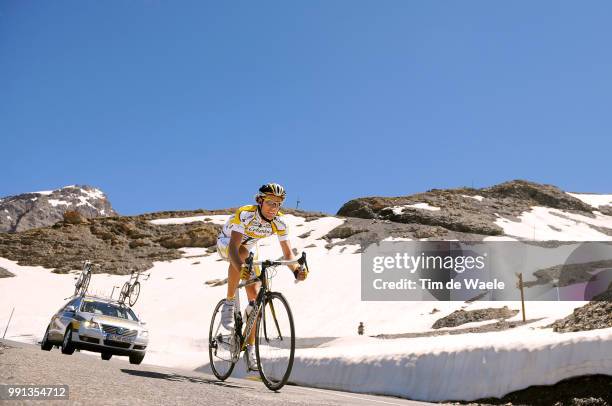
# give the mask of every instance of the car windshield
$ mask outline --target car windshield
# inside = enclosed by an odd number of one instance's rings
[[[130,308],[122,307],[109,303],[90,301],[84,301],[81,311],[95,314],[108,316],[121,318],[130,320],[134,321],[138,321],[136,316]]]

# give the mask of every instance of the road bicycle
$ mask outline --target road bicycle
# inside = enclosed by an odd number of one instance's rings
[[[221,325],[221,310],[225,299],[220,300],[214,310],[211,320],[209,334],[209,356],[212,371],[217,378],[223,381],[230,376],[242,352],[246,350],[247,340],[253,328],[256,328],[255,350],[261,379],[268,389],[276,391],[283,387],[289,379],[294,360],[295,346],[295,330],[293,318],[289,305],[285,297],[279,292],[271,292],[269,281],[275,274],[274,267],[297,263],[309,271],[304,251],[299,259],[291,260],[274,260],[254,261],[252,252],[245,262],[251,275],[254,266],[259,266],[261,270],[260,275],[239,283],[237,290],[249,285],[260,282],[261,286],[252,309],[246,315],[246,320],[244,324],[241,313],[238,293],[236,297],[236,304],[234,308],[235,327],[228,331]]]
[[[142,271],[136,270],[132,270],[130,276],[130,280],[124,284],[120,292],[118,301],[121,303],[125,303],[126,299],[127,299],[130,306],[134,306],[139,297],[140,291],[140,284],[139,279]],[[143,280],[148,280],[150,276],[149,272]]]
[[[74,295],[76,296],[80,295],[84,295],[87,291],[90,282],[92,271],[93,263],[88,260],[84,261],[83,269],[80,274],[75,284],[75,288]]]

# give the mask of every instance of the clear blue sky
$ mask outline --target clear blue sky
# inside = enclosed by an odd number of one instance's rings
[[[467,186],[483,187],[517,178],[553,184],[570,191],[612,193],[610,158],[612,149],[612,3],[608,1],[264,1],[228,2],[128,0],[124,1],[5,1],[0,2],[0,145],[2,169],[0,196],[77,184],[92,184],[104,190],[119,213],[130,214],[161,210],[228,207],[250,203],[258,185],[269,180],[285,184],[291,207],[299,195],[304,209],[334,212],[350,198],[377,195],[404,195],[436,188]]]

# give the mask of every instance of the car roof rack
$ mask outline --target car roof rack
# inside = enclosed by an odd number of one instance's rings
[[[84,298],[90,298],[94,299],[101,300],[114,303],[118,303],[116,299],[113,299],[110,297],[97,294],[87,293],[82,295],[80,295]]]

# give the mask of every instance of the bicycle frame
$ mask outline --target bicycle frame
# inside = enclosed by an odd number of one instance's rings
[[[142,272],[143,271],[137,270],[135,270],[131,272],[129,283],[130,285],[134,285],[135,283],[139,281],[139,278]],[[148,280],[148,277],[145,279],[143,280]],[[150,274],[149,275],[150,277]]]
[[[250,253],[245,262],[248,266],[249,274],[252,270],[254,265],[261,265],[261,270],[260,275],[245,281],[239,283],[237,290],[261,281],[261,286],[255,301],[255,305],[247,318],[244,332],[241,333],[240,326],[236,325],[236,329],[240,342],[240,351],[245,351],[247,344],[246,336],[248,337],[255,325],[255,323],[263,306],[265,297],[269,290],[267,274],[267,268],[281,265],[298,264],[303,265],[308,269],[306,258],[306,254],[303,252],[300,258],[292,260],[286,260],[270,261],[272,260],[256,261],[253,260],[253,253]],[[271,305],[271,310],[276,328],[282,338],[282,336],[273,306]],[[265,318],[264,320],[264,333],[267,338],[267,333],[265,327]],[[237,306],[239,314],[241,309]]]
[[[140,286],[139,280],[142,271],[136,269],[131,271],[129,279],[123,286],[120,292],[119,298],[119,302],[123,302],[129,298],[130,302],[130,306],[134,305],[138,297],[139,292],[133,302],[131,301],[131,297],[133,290],[136,286]],[[144,276],[142,280],[148,280],[150,277],[150,273]]]
[[[89,283],[88,277],[89,279],[92,274],[92,268],[94,264],[91,261],[87,260],[84,263],[83,268],[75,284],[75,296],[80,294],[82,295],[86,293]],[[88,285],[83,288],[84,284]]]
[[[295,327],[291,310],[286,298],[279,292],[272,291],[269,281],[274,275],[270,275],[270,267],[293,264],[299,264],[308,271],[308,266],[306,262],[306,254],[303,252],[300,258],[292,260],[277,260],[254,261],[252,252],[246,260],[247,269],[251,274],[255,265],[259,265],[261,269],[259,275],[244,281],[239,281],[234,292],[235,300],[233,316],[235,323],[232,329],[222,328],[222,310],[227,303],[225,298],[220,300],[214,309],[209,331],[209,354],[212,371],[216,377],[222,381],[226,380],[231,374],[242,352],[246,350],[248,338],[256,331],[257,335],[254,342],[256,362],[262,382],[271,390],[277,391],[287,383],[293,365],[295,350]],[[251,310],[244,321],[241,312],[239,289],[259,282],[261,284]],[[272,359],[282,370],[276,371],[281,375],[280,379],[271,374],[266,363]],[[286,361],[286,366],[277,364],[279,360]],[[294,269],[296,283],[299,276]],[[250,367],[248,357],[246,366]],[[282,308],[283,312],[277,313]]]

